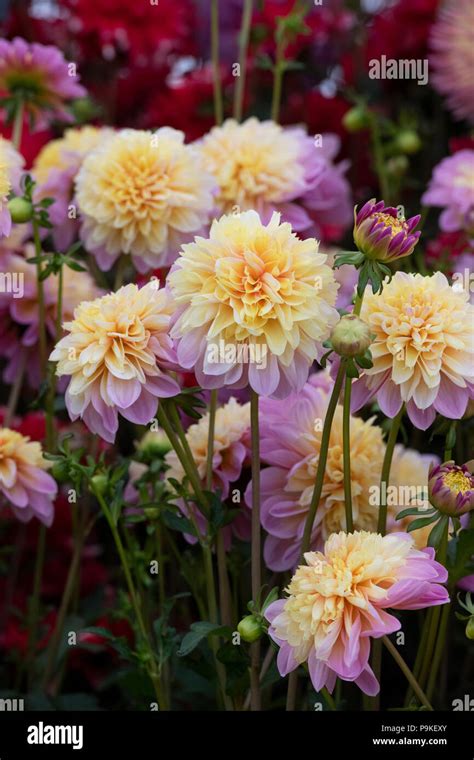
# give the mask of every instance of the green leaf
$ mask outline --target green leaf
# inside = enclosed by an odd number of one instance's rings
[[[441,542],[445,528],[447,524],[449,519],[447,515],[443,515],[433,528],[430,533],[428,540],[427,545],[436,549],[438,548]]]
[[[410,523],[407,528],[407,532],[411,532],[418,529],[422,528],[432,523],[438,519],[438,513],[433,514],[433,515],[415,520]]]
[[[422,514],[426,516],[432,514],[436,511],[434,508],[429,510],[424,510],[421,512],[418,507],[411,507],[401,511],[397,514],[395,519],[398,520],[403,519],[404,517],[416,515],[421,516]]]
[[[205,639],[211,635],[219,635],[229,639],[232,634],[232,632],[230,628],[226,626],[216,626],[216,624],[206,621],[200,621],[191,625],[191,629],[183,638],[178,654],[181,657],[189,654]]]
[[[196,536],[195,528],[190,520],[176,512],[169,510],[165,510],[162,515],[162,518],[165,525],[172,530],[178,531],[182,533],[187,533]]]

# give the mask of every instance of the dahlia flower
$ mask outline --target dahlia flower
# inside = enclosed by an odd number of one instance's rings
[[[268,534],[265,540],[264,551],[265,562],[271,570],[282,571],[294,568],[301,554],[302,538],[311,500],[319,458],[322,430],[330,394],[324,387],[316,387],[311,380],[320,374],[312,376],[301,392],[281,401],[261,398],[260,419],[260,454],[262,462],[270,466],[261,471],[261,522]],[[376,530],[379,500],[371,499],[371,487],[379,482],[385,447],[381,429],[369,421],[352,417],[350,439],[351,453],[352,509],[355,529]],[[331,430],[328,455],[321,498],[316,514],[311,537],[311,548],[319,549],[330,534],[342,530],[346,524],[344,501],[342,441],[342,405],[337,406]],[[245,494],[247,504],[251,505],[251,483]]]
[[[264,614],[270,623],[269,634],[280,647],[277,664],[282,677],[307,661],[312,684],[317,692],[325,687],[332,693],[337,678],[354,682],[365,693],[372,696],[379,692],[379,684],[369,664],[370,638],[379,638],[399,630],[402,623],[386,609],[416,610],[449,602],[448,592],[441,584],[447,580],[447,570],[434,559],[434,549],[416,550],[409,534],[395,533],[384,536],[363,531],[347,534],[341,531],[329,537],[322,552],[305,553],[306,564],[298,567],[287,589],[288,597],[272,603]]]
[[[413,251],[421,232],[413,232],[420,219],[419,215],[413,217],[408,220],[398,216],[396,207],[385,207],[383,201],[376,202],[373,198],[365,204],[360,210],[354,209],[354,227],[353,234],[355,243],[358,249],[367,258],[385,262],[389,262],[410,255]]]
[[[21,366],[28,367],[25,378],[31,387],[37,388],[41,380],[39,361],[39,313],[36,268],[25,259],[35,256],[33,244],[27,244],[24,249],[24,256],[4,250],[0,252],[0,268],[17,278],[18,292],[0,292],[0,313],[1,317],[0,340],[0,354],[6,361],[3,377],[5,382],[13,383],[19,372]],[[73,271],[65,266],[63,270],[62,309],[62,318],[66,321],[72,319],[75,307],[82,301],[97,297],[101,292],[88,272],[84,271]],[[52,274],[43,283],[45,310],[45,323],[47,338],[50,346],[56,338],[56,325],[58,306],[58,277]],[[18,297],[21,285],[22,296]]]
[[[134,284],[126,285],[117,291],[88,302],[83,302],[74,310],[74,319],[62,326],[69,334],[59,341],[49,359],[58,362],[57,375],[66,375],[71,377],[65,396],[66,406],[72,420],[81,417],[91,432],[99,434],[104,440],[113,443],[118,426],[118,414],[136,424],[146,424],[156,415],[157,399],[178,395],[180,389],[176,381],[163,370],[174,368],[175,362],[174,350],[168,332],[170,320],[174,307],[168,292],[164,289],[158,289],[156,280],[140,289]]]
[[[223,499],[229,498],[231,484],[236,482],[240,479],[244,465],[249,463],[250,445],[250,403],[241,404],[232,397],[227,403],[216,410],[213,455],[213,470],[212,491],[220,491]],[[203,487],[205,484],[208,448],[209,412],[196,423],[190,425],[186,432],[186,438],[193,455]],[[232,523],[224,528],[224,540],[226,548],[230,547],[232,532],[240,539],[248,539],[250,523],[248,510],[244,506]],[[169,468],[166,474],[166,478],[173,478],[181,482],[185,476],[184,471],[175,451],[171,450],[165,455],[165,462]],[[206,520],[200,511],[195,510],[196,521],[201,532],[206,533]],[[188,515],[188,507],[180,500],[179,505],[184,514]],[[193,542],[197,539],[186,537]]]
[[[50,464],[44,459],[40,443],[33,441],[28,437],[8,428],[0,428],[0,496],[4,502],[8,503],[16,517],[23,522],[27,522],[35,516],[48,527],[52,524],[54,513],[54,507],[53,502],[57,494],[57,486],[53,478],[45,471]]]
[[[247,211],[238,216],[228,215],[212,223],[209,239],[197,237],[194,243],[185,245],[168,278],[168,283],[181,310],[171,334],[178,339],[177,352],[180,365],[185,369],[193,369],[199,384],[205,388],[232,387],[241,388],[248,384],[259,394],[281,397],[301,388],[307,380],[309,368],[318,354],[317,342],[325,340],[339,317],[335,307],[337,287],[332,271],[326,264],[326,255],[319,253],[315,239],[299,240],[288,223],[280,224],[280,215],[275,213],[268,224],[264,225],[255,211]]]
[[[33,176],[37,183],[34,195],[35,203],[46,197],[54,198],[54,202],[48,210],[50,220],[53,225],[52,235],[56,246],[59,250],[66,250],[74,240],[79,221],[74,218],[69,218],[69,205],[73,202],[74,188],[74,180],[85,157],[104,139],[113,135],[112,130],[90,126],[85,126],[80,128],[68,129],[62,138],[51,141],[44,146],[35,159],[32,169]]]
[[[94,253],[101,267],[108,270],[122,253],[131,254],[135,266],[141,273],[173,262],[182,241],[191,239],[191,233],[200,233],[209,220],[213,209],[214,180],[205,170],[200,155],[194,147],[185,145],[183,133],[164,126],[154,133],[129,129],[122,130],[101,144],[86,157],[76,179],[76,197],[83,221],[81,235],[87,248]]]
[[[427,190],[422,197],[423,204],[430,205],[443,208],[439,221],[441,229],[446,232],[464,230],[471,234],[474,234],[474,150],[467,149],[458,151],[453,155],[442,160],[435,168]]]
[[[43,113],[48,112],[50,120],[54,118],[71,122],[71,115],[65,110],[66,101],[83,96],[87,93],[79,83],[79,77],[76,72],[74,64],[68,64],[60,50],[53,46],[27,42],[21,38],[17,37],[12,40],[0,40],[0,94],[15,97],[23,102],[28,113],[34,118],[37,128],[43,128],[46,123]]]
[[[452,287],[440,271],[430,277],[398,271],[380,294],[374,294],[367,288],[361,311],[361,318],[367,323],[375,337],[371,345],[373,367],[369,369],[353,384],[353,409],[357,410],[375,394],[382,412],[392,419],[405,401],[408,415],[415,426],[424,430],[432,424],[437,412],[451,419],[458,419],[463,416],[469,400],[474,394],[474,307],[469,304],[469,295],[465,290]]]
[[[11,216],[8,207],[8,196],[12,190],[18,190],[19,181],[22,167],[24,162],[22,156],[18,153],[10,142],[0,136],[0,238],[9,236],[12,224]]]
[[[387,494],[388,513],[387,518],[387,532],[397,532],[407,529],[411,522],[423,514],[408,516],[396,521],[398,513],[411,507],[417,507],[420,513],[431,508],[428,498],[428,481],[430,466],[439,463],[439,458],[433,454],[421,454],[415,450],[405,448],[402,444],[397,444],[394,450],[390,472],[390,479]],[[431,524],[411,532],[417,548],[423,548],[427,546],[427,539],[434,525]]]
[[[219,188],[217,203],[221,213],[241,212],[253,209],[259,214],[264,224],[268,223],[274,210],[280,212],[284,221],[291,223],[294,229],[321,238],[321,224],[342,229],[351,221],[350,187],[343,175],[347,165],[335,166],[332,162],[339,151],[339,140],[336,135],[322,135],[320,146],[301,128],[285,129],[272,121],[259,121],[253,117],[240,124],[232,119],[226,120],[222,126],[215,127],[198,144],[207,168],[216,178]]]
[[[474,69],[474,48],[472,42],[472,30],[474,26],[474,7],[471,0],[449,0],[441,6],[438,18],[431,31],[430,44],[431,49],[430,64],[433,85],[446,99],[448,107],[457,119],[466,119],[474,125],[474,90],[472,73]]]
[[[456,518],[474,509],[474,459],[467,463],[460,466],[451,461],[436,465],[430,469],[428,485],[430,502],[441,512]]]

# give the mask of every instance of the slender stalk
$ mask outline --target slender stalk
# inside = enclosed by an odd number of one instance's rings
[[[429,674],[429,678],[427,686],[427,695],[430,700],[432,697],[443,653],[446,634],[450,611],[450,603],[446,603],[442,609],[438,606],[437,608],[438,612],[436,624],[439,620],[439,627],[437,631],[436,641],[434,645],[433,654],[430,664]],[[446,521],[442,539],[438,552],[437,559],[441,564],[446,565],[449,534],[449,521]],[[431,631],[436,632],[436,628],[433,623]]]
[[[280,109],[283,77],[284,73],[284,62],[283,58],[285,47],[285,43],[283,35],[277,35],[276,55],[275,56],[274,73],[272,99],[271,110],[271,119],[276,122],[278,121]]]
[[[242,120],[243,102],[245,91],[245,83],[247,63],[247,52],[250,30],[253,4],[253,0],[244,0],[242,15],[241,27],[239,37],[239,75],[236,82],[234,93],[233,116],[238,121]]]
[[[344,386],[343,413],[343,427],[342,431],[343,437],[343,471],[344,493],[346,524],[346,531],[349,533],[353,531],[352,496],[351,489],[350,432],[351,402],[351,396],[352,378],[346,374]]]
[[[12,135],[11,140],[13,144],[17,151],[21,152],[21,143],[23,126],[24,108],[24,103],[22,99],[20,99],[17,106],[14,119],[12,131]]]
[[[49,366],[51,367],[46,410],[46,436],[47,446],[50,452],[54,452],[56,445],[56,431],[54,421],[54,406],[56,394],[57,377],[54,364]],[[58,273],[57,300],[57,307],[55,331],[55,341],[58,342],[61,334],[62,320],[63,284],[63,266],[61,266]]]
[[[219,125],[223,122],[223,110],[222,89],[220,72],[219,51],[219,0],[211,0],[211,55],[213,71],[214,103],[215,123]]]
[[[39,351],[41,374],[42,380],[45,380],[46,376],[47,355],[46,338],[45,310],[44,291],[44,283],[40,278],[42,271],[41,261],[37,261],[36,265],[37,273],[37,294],[39,313]],[[38,222],[34,219],[32,223],[36,258],[40,257],[42,253],[42,249],[39,231]]]
[[[378,524],[377,530],[384,536],[386,531],[387,509],[387,488],[389,483],[390,473],[394,450],[401,422],[404,412],[404,404],[402,404],[398,414],[393,418],[387,443],[382,467],[382,471],[380,487],[380,502]]]
[[[56,662],[58,650],[63,632],[64,624],[67,612],[69,608],[75,586],[76,577],[79,568],[85,539],[95,521],[95,517],[80,535],[75,545],[74,551],[62,597],[53,633],[48,646],[48,651],[45,669],[42,681],[42,687],[46,690],[52,676]]]
[[[404,674],[422,705],[426,707],[428,710],[432,711],[433,709],[426,695],[421,688],[410,669],[401,656],[395,647],[387,636],[383,636],[382,639],[383,643],[390,653]]]
[[[351,488],[351,465],[350,456],[351,452],[350,439],[351,401],[352,378],[346,374],[344,386],[343,413],[343,473],[346,526],[347,533],[353,531],[352,497]],[[361,309],[363,296],[357,294],[354,306],[353,313],[358,316]]]
[[[148,652],[147,669],[150,679],[153,685],[160,709],[167,709],[165,697],[162,688],[156,664],[155,655],[143,617],[139,597],[134,585],[132,576],[120,534],[107,505],[101,493],[95,488],[92,489],[97,499],[109,525],[121,563],[129,592],[132,605],[137,622],[139,631],[144,644]]]
[[[286,711],[295,711],[297,696],[298,680],[297,669],[296,669],[290,673],[288,678],[288,682],[286,702]]]
[[[331,428],[341,389],[345,373],[345,366],[341,361],[332,393],[328,405],[322,433],[318,465],[313,493],[304,529],[302,545],[302,559],[306,553],[310,548],[312,530],[317,509],[321,496],[323,485],[328,452]]]
[[[41,588],[43,573],[45,555],[46,535],[46,528],[42,523],[39,528],[34,575],[33,588],[28,617],[28,633],[29,631],[26,661],[31,668],[28,675],[29,686],[32,685],[34,678],[34,662],[32,662],[36,649],[39,619]]]
[[[121,254],[118,260],[115,274],[114,283],[114,291],[116,291],[123,285],[124,277],[127,265],[127,255]]]
[[[321,692],[320,692],[330,707],[331,711],[336,711],[337,709],[336,703],[334,699],[326,687],[322,687]]]
[[[413,669],[414,676],[419,682],[422,687],[423,684],[420,678],[421,671],[424,655],[426,648],[428,635],[433,608],[429,608],[424,620],[421,633],[421,636]],[[411,686],[408,686],[404,704],[406,708],[409,706],[413,693]]]
[[[379,126],[376,115],[372,114],[370,121],[370,125],[376,170],[379,181],[380,189],[382,196],[386,203],[389,203],[391,195],[390,190],[390,186],[387,178],[386,169],[386,165]]]
[[[217,390],[212,390],[211,392],[209,416],[208,443],[206,470],[206,490],[210,491],[212,487],[213,471],[214,438],[215,434],[215,424],[217,405],[217,400],[218,394]]]
[[[258,395],[252,388],[251,393],[251,450],[252,494],[251,552],[252,599],[255,603],[259,598],[262,584],[261,575],[261,538],[260,515],[260,451],[259,428],[259,400]],[[251,711],[261,711],[261,697],[259,673],[260,669],[260,639],[251,645]]]

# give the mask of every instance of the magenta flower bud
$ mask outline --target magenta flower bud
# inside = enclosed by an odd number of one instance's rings
[[[395,207],[385,207],[383,201],[376,202],[374,198],[365,204],[359,211],[355,207],[354,214],[355,221],[353,234],[355,243],[358,249],[367,259],[388,262],[410,255],[413,251],[420,236],[421,232],[413,232],[420,219],[420,214],[407,220],[403,216],[399,216]]]
[[[331,335],[331,342],[334,349],[340,356],[351,357],[364,354],[371,344],[372,336],[368,325],[355,314],[349,314],[343,316],[333,329]]]
[[[474,510],[474,459],[469,462],[460,466],[451,461],[431,468],[428,483],[429,498],[432,505],[440,511],[453,517],[457,517],[470,511]]]

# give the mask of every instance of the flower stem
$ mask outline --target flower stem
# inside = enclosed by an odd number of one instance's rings
[[[20,395],[21,390],[25,373],[27,355],[24,351],[20,356],[19,365],[17,369],[15,380],[11,387],[4,419],[3,423],[3,427],[9,427],[15,414],[16,409]]]
[[[380,488],[380,500],[378,524],[377,531],[384,536],[386,531],[387,511],[387,488],[389,483],[390,473],[394,450],[401,422],[404,412],[404,403],[400,409],[396,416],[392,420],[389,436],[386,447],[382,468]]]
[[[157,669],[155,655],[143,617],[139,597],[135,588],[132,576],[120,534],[109,509],[102,495],[96,488],[92,487],[95,495],[105,516],[112,534],[119,556],[129,592],[132,605],[136,618],[139,631],[148,655],[147,662],[147,670],[153,685],[160,710],[164,710],[168,709]]]
[[[390,200],[390,187],[387,178],[385,161],[380,131],[380,127],[375,114],[371,114],[370,125],[374,155],[375,167],[379,182],[381,194],[386,203],[388,204]]]
[[[383,643],[390,653],[406,677],[412,688],[422,705],[426,707],[428,710],[432,711],[433,709],[426,695],[421,688],[410,669],[405,662],[395,647],[387,636],[383,636],[382,639]]]
[[[271,119],[276,122],[278,122],[280,109],[282,90],[282,86],[284,71],[284,63],[283,58],[285,47],[285,43],[283,35],[278,35],[277,40],[275,60],[272,98],[271,111]]]
[[[56,431],[54,421],[54,408],[56,393],[57,376],[54,365],[50,364],[50,374],[49,385],[46,409],[46,438],[48,450],[54,452],[56,445]],[[59,342],[62,325],[63,280],[63,266],[60,266],[58,274],[57,299],[56,329],[55,342]]]
[[[341,361],[332,393],[328,405],[322,432],[321,442],[318,465],[314,488],[303,534],[302,549],[302,560],[304,555],[310,548],[312,530],[317,509],[321,496],[323,485],[328,452],[331,428],[341,389],[345,373],[345,366]]]
[[[208,444],[206,468],[206,490],[210,491],[212,487],[213,471],[214,438],[215,432],[215,424],[217,404],[217,390],[211,390],[209,417],[208,440]]]
[[[37,295],[39,311],[39,351],[41,374],[41,379],[44,381],[46,377],[46,366],[47,360],[46,337],[45,311],[44,292],[44,285],[41,279],[42,267],[41,262],[37,261],[36,265],[37,271]],[[35,258],[40,259],[42,252],[42,248],[40,239],[38,222],[34,219],[32,223],[33,229],[33,234],[35,249]]]
[[[346,531],[349,533],[353,531],[352,496],[351,489],[351,472],[350,449],[350,428],[351,406],[351,396],[352,378],[346,374],[344,388],[343,411],[343,472],[344,492],[346,523]]]
[[[18,100],[13,124],[11,141],[13,145],[17,151],[21,152],[21,145],[23,126],[24,107],[24,103],[22,99]]]
[[[237,77],[234,92],[233,117],[238,121],[242,120],[243,102],[245,91],[245,85],[247,58],[247,52],[250,30],[252,14],[253,0],[244,0],[242,15],[241,27],[239,37],[239,76]]]
[[[252,388],[251,393],[251,462],[252,484],[252,512],[251,535],[251,563],[252,599],[256,603],[259,598],[261,589],[261,539],[260,516],[260,451],[259,428],[259,396]],[[260,674],[260,641],[258,640],[251,645],[251,711],[257,711],[261,710]]]
[[[432,697],[443,653],[446,634],[450,611],[450,604],[446,603],[441,610],[440,606],[437,607],[438,613],[435,626],[432,620],[431,631],[433,643],[433,655],[430,659],[429,676],[427,687],[427,695],[430,700]],[[449,534],[449,520],[446,520],[442,538],[438,552],[437,559],[441,564],[446,565]],[[437,628],[438,620],[440,626]]]
[[[223,112],[222,89],[220,72],[219,51],[219,0],[211,0],[211,53],[213,73],[214,105],[215,120],[217,125],[221,124],[223,120]]]
[[[39,528],[34,574],[33,589],[30,605],[28,619],[28,629],[29,633],[26,660],[27,664],[32,666],[28,676],[29,685],[31,688],[34,678],[34,658],[36,649],[40,604],[41,588],[43,573],[45,555],[46,537],[46,528],[42,523]]]

